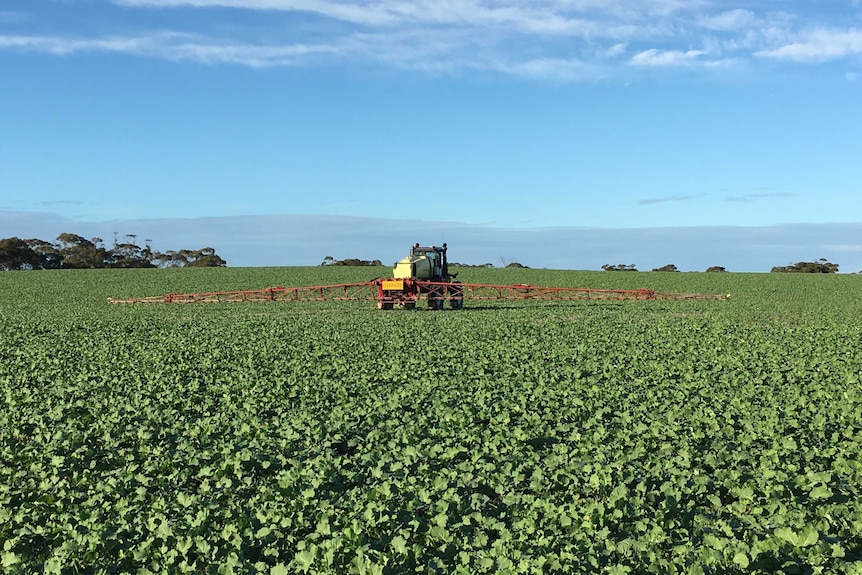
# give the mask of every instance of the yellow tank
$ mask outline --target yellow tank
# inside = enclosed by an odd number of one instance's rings
[[[395,264],[393,271],[393,279],[407,279],[411,278],[422,279],[430,279],[432,276],[432,266],[429,258],[423,255],[409,255]]]

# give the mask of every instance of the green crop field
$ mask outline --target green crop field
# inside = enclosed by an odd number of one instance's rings
[[[463,269],[461,281],[733,293],[728,301],[554,302],[466,302],[464,311],[378,311],[373,302],[108,306],[105,298],[368,280],[389,273],[385,268],[220,269],[11,272],[0,274],[0,571],[7,573],[584,573],[862,573],[862,277],[851,275],[581,272]]]

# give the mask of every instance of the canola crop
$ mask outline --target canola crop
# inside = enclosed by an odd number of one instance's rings
[[[380,311],[370,302],[110,306],[105,298],[368,280],[388,272],[385,268],[230,268],[213,270],[100,270],[0,273],[0,564],[4,573],[573,573],[672,573],[827,572],[862,573],[862,340],[861,277],[835,275],[570,272],[535,270],[462,270],[462,281],[734,294],[729,301],[552,302],[466,302],[464,311]]]

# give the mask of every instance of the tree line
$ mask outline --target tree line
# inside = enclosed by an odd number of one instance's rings
[[[115,238],[112,248],[106,248],[102,239],[97,237],[89,239],[70,233],[61,233],[53,243],[39,239],[23,239],[16,237],[0,239],[0,271],[23,270],[122,268],[191,267],[224,267],[228,263],[217,255],[213,248],[207,247],[196,250],[185,249],[162,252],[152,250],[148,239],[143,247],[137,245],[135,235],[126,235],[124,243]]]
[[[799,262],[785,266],[776,266],[771,269],[771,273],[837,273],[840,265],[827,261],[824,257],[814,262]],[[355,258],[350,258],[338,261],[331,256],[326,256],[320,266],[380,266],[384,264],[379,260],[363,260]],[[616,271],[635,272],[639,271],[635,264],[605,264],[600,267],[605,271]],[[474,265],[470,264],[450,262],[449,267],[472,268],[495,268],[494,264],[488,263]],[[520,268],[529,269],[528,267],[518,262],[500,259],[503,268]],[[660,267],[652,269],[653,272],[680,272],[675,264],[667,264]],[[712,273],[729,271],[723,266],[710,266],[704,271]]]
[[[771,273],[838,273],[839,265],[828,261],[824,258],[820,258],[817,262],[799,262],[785,266],[776,266],[771,269]],[[636,264],[604,264],[601,268],[606,271],[638,271]],[[681,271],[673,264],[668,264],[661,267],[652,269],[653,272],[676,272]],[[712,266],[706,269],[706,272],[727,272],[726,268],[722,266]]]

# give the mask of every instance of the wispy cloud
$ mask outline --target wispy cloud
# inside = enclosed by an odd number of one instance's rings
[[[818,62],[862,55],[862,29],[853,29],[841,30],[820,28],[809,32],[797,35],[796,39],[771,49],[757,51],[753,54],[758,57],[801,62]]]
[[[51,200],[49,201],[40,201],[35,203],[35,205],[47,207],[68,206],[70,205],[75,206],[85,205],[85,202],[76,200]]]
[[[788,198],[795,197],[796,194],[783,192],[766,192],[764,193],[757,193],[741,195],[725,196],[723,200],[730,202],[754,202],[762,199],[783,198]]]
[[[696,21],[699,26],[712,30],[723,31],[735,31],[752,27],[758,24],[759,20],[755,13],[749,10],[741,9],[736,9],[714,14],[710,14],[699,17]]]
[[[707,54],[702,50],[690,50],[686,51],[650,49],[638,53],[633,56],[630,61],[632,65],[646,67],[666,67],[689,66],[698,62],[702,62],[701,57]]]
[[[162,32],[147,36],[113,37],[94,39],[66,37],[28,36],[0,36],[0,47],[25,49],[60,55],[88,52],[108,52],[157,57],[177,61],[192,61],[206,63],[229,63],[256,67],[285,66],[308,62],[309,58],[315,55],[330,55],[350,50],[348,46],[310,45],[253,45],[226,42],[220,43],[192,35],[172,32]]]
[[[369,63],[433,73],[468,73],[484,71],[522,77],[579,81],[665,69],[706,70],[730,67],[740,62],[773,59],[810,62],[862,55],[862,31],[856,28],[834,30],[825,16],[812,12],[803,17],[793,12],[800,7],[790,0],[774,0],[766,12],[756,5],[742,6],[723,0],[458,0],[108,0],[101,34],[91,29],[29,25],[30,17],[17,23],[15,31],[0,32],[0,49],[67,55],[90,52],[106,52],[181,61],[234,64],[259,67]],[[228,9],[236,13],[230,27],[211,24],[219,18],[176,18],[172,28],[130,27],[129,10],[202,12]],[[22,19],[18,12],[0,11],[0,22]],[[262,12],[272,14],[265,19],[242,17]],[[850,6],[843,8],[848,18],[855,12]],[[64,30],[56,34],[43,33],[47,29]],[[831,10],[832,22],[839,11]]]
[[[696,196],[688,195],[686,196],[669,196],[649,198],[642,199],[637,201],[637,205],[650,205],[673,202],[678,202],[690,200]]]

